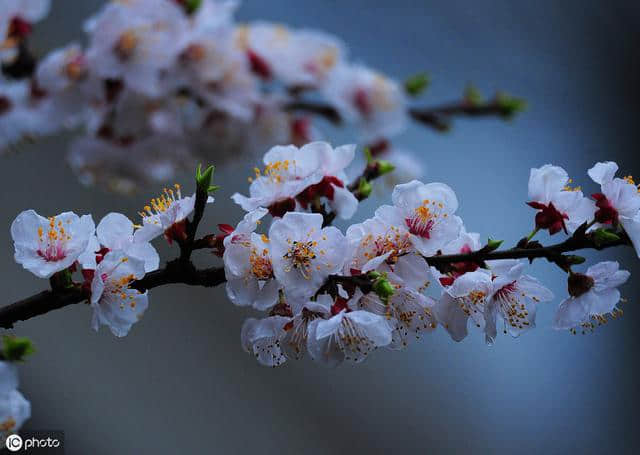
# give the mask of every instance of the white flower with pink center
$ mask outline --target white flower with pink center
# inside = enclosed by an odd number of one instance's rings
[[[144,211],[140,213],[143,223],[142,227],[135,232],[134,239],[138,241],[149,241],[158,236],[164,234],[168,241],[178,240],[182,240],[186,232],[185,219],[194,211],[196,198],[195,192],[192,196],[182,197],[181,186],[175,183],[174,188],[165,189],[163,193],[160,197],[152,199],[149,205],[144,207]],[[215,198],[209,196],[206,203],[213,203]]]
[[[33,210],[27,210],[18,215],[11,226],[11,234],[14,242],[15,252],[15,260],[25,268],[41,278],[49,278],[55,273],[66,269],[71,266],[86,249],[95,229],[95,225],[90,215],[78,216],[72,212],[66,212],[59,215],[47,218],[40,216]]]
[[[173,65],[180,50],[181,37],[186,32],[188,25],[187,17],[175,1],[136,0],[124,2],[110,2],[95,16],[88,20],[85,27],[90,36],[90,43],[86,53],[90,68],[101,78],[122,79],[129,88],[149,96],[163,95],[162,72]]]
[[[630,276],[629,272],[625,270],[620,270],[618,262],[612,261],[605,261],[594,265],[588,268],[585,274],[577,273],[572,273],[569,278],[569,292],[570,296],[561,303],[556,312],[553,324],[554,328],[575,330],[577,328],[584,330],[592,330],[598,325],[606,321],[606,314],[618,315],[617,305],[621,297],[620,292],[617,288],[627,282]]]
[[[341,271],[345,260],[344,254],[347,249],[347,242],[342,233],[333,226],[322,228],[323,218],[320,214],[313,214],[289,212],[283,218],[277,219],[273,222],[269,231],[269,238],[271,249],[271,258],[274,276],[284,286],[287,295],[296,300],[304,300],[310,298],[322,285],[328,276]]]
[[[308,326],[307,348],[311,357],[316,361],[329,366],[336,366],[346,360],[356,363],[362,362],[373,350],[390,344],[392,340],[392,324],[383,316],[362,310],[352,310],[356,303],[361,298],[362,294],[358,289],[350,301],[345,301],[339,296],[335,303],[333,298],[325,294],[318,297],[316,302],[330,308],[333,315],[328,319],[315,319]]]
[[[266,235],[260,235],[254,232],[261,218],[267,214],[267,209],[258,209],[245,215],[244,220],[240,222],[234,231],[225,237],[223,258],[225,269],[227,295],[235,305],[244,306],[252,305],[255,309],[264,310],[274,306],[278,302],[280,285],[275,279],[270,252],[270,241]]]
[[[595,220],[603,227],[615,227],[621,225],[631,240],[638,256],[640,257],[640,191],[633,178],[629,176],[622,178],[614,177],[619,167],[615,162],[603,162],[597,164],[588,171],[589,176],[597,183],[601,185],[601,192],[593,195],[596,202]]]
[[[353,161],[355,154],[355,145],[345,145],[334,148],[329,144],[324,142],[315,142],[312,152],[317,153],[322,177],[321,181],[308,187],[295,198],[304,209],[308,209],[311,205],[326,200],[331,210],[335,212],[341,219],[350,219],[358,208],[358,200],[348,188],[348,181],[344,170]]]
[[[579,187],[574,188],[569,185],[573,182],[563,168],[548,164],[538,168],[531,168],[528,189],[529,205],[539,211],[536,216],[536,228],[541,229],[548,229],[550,234],[552,235],[562,230],[568,233],[572,233],[582,224],[593,219],[595,208],[594,202],[585,197]]]
[[[515,337],[535,327],[535,321],[538,303],[551,301],[554,297],[552,292],[545,287],[534,277],[524,274],[526,263],[516,260],[502,260],[488,262],[492,276],[493,292],[486,308],[484,317],[486,322],[485,332],[487,344],[492,344],[497,334],[497,318],[503,319],[504,324],[503,332]]]
[[[347,229],[346,236],[350,249],[350,257],[345,264],[345,274],[349,275],[369,272],[378,268],[384,263],[395,264],[399,257],[413,250],[413,245],[410,238],[410,233],[405,229],[390,225],[375,217],[364,222],[352,225]]]
[[[323,88],[323,92],[329,102],[338,109],[343,118],[355,124],[360,130],[363,139],[368,142],[373,142],[399,133],[406,128],[408,123],[407,108],[407,101],[402,89],[397,83],[374,71],[364,66],[343,64],[339,66],[332,72]]]
[[[470,317],[478,328],[485,329],[485,310],[493,291],[492,276],[490,272],[484,269],[480,269],[476,271],[465,273],[459,277],[449,286],[444,287],[440,298],[436,304],[434,310],[437,319],[455,341],[460,341],[466,337],[468,333],[467,325]]]
[[[458,206],[458,202],[454,192],[450,187],[442,183],[432,183],[426,184],[416,180],[408,183],[395,186],[392,196],[393,206],[384,205],[376,211],[376,217],[380,219],[387,224],[409,232],[412,243],[418,252],[425,256],[433,255],[447,244],[458,237],[463,225],[462,220],[454,214]]]
[[[275,78],[292,87],[316,88],[324,83],[331,72],[341,61],[345,53],[344,46],[338,39],[325,33],[311,30],[292,30],[283,25],[264,22],[258,22],[236,28],[236,45],[247,54],[253,70],[257,75],[265,79]]]
[[[92,328],[97,331],[101,325],[106,325],[116,337],[123,337],[128,333],[133,324],[139,320],[148,306],[148,297],[146,292],[143,293],[130,287],[132,282],[145,276],[144,261],[127,256],[123,251],[113,251],[106,254],[104,258],[96,268],[91,285],[91,305],[93,309]]]
[[[255,178],[250,178],[249,197],[236,193],[231,198],[246,211],[251,211],[260,207],[267,208],[273,216],[281,216],[288,211],[293,211],[296,207],[295,197],[299,195],[304,189],[321,181],[323,177],[321,166],[321,150],[325,149],[327,143],[315,142],[299,148],[293,145],[272,147],[264,156],[263,161],[265,165],[264,172],[257,168],[255,170]]]
[[[420,257],[414,254],[408,254],[399,258],[392,264],[386,264],[380,269],[386,271],[388,279],[394,289],[393,295],[386,301],[381,300],[375,293],[368,293],[357,301],[357,308],[365,310],[385,317],[393,328],[392,340],[389,346],[392,349],[405,349],[412,340],[419,339],[423,333],[433,331],[437,326],[437,321],[433,311],[435,300],[423,294],[431,286],[431,276],[426,262]]]

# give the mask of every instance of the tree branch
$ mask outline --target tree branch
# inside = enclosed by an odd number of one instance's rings
[[[523,102],[514,98],[503,96],[499,96],[488,102],[475,103],[464,100],[430,108],[409,108],[409,115],[418,122],[439,132],[445,132],[451,128],[450,123],[452,117],[460,116],[475,117],[499,117],[507,120],[523,108]],[[301,111],[320,116],[337,125],[341,124],[343,120],[339,112],[329,104],[299,100],[284,104],[283,109],[289,112]]]
[[[67,306],[84,302],[90,298],[89,290],[78,285],[66,289],[48,290],[4,307],[0,308],[0,327],[7,329],[12,328],[15,322],[27,320]],[[224,268],[218,267],[200,270],[195,269],[191,262],[185,263],[180,260],[175,260],[168,263],[165,268],[147,274],[140,280],[131,283],[132,288],[144,291],[168,284],[175,284],[180,283],[195,286],[213,287],[225,282]]]

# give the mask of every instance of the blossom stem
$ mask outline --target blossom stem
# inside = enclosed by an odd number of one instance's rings
[[[189,262],[192,253],[195,248],[195,237],[199,223],[202,219],[206,205],[208,197],[207,191],[199,186],[197,186],[196,193],[196,198],[194,208],[194,212],[192,220],[187,223],[187,236],[185,241],[180,244],[181,253],[180,256],[180,260],[184,262]]]

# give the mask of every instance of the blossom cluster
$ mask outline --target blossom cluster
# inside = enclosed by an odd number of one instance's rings
[[[14,241],[16,262],[39,277],[44,278],[56,277],[63,280],[63,285],[71,285],[71,274],[79,269],[83,279],[82,285],[90,295],[89,299],[93,309],[92,326],[96,331],[102,325],[107,325],[114,335],[120,337],[126,335],[133,324],[139,320],[148,306],[148,294],[131,287],[132,282],[159,268],[159,255],[149,241],[163,234],[169,241],[181,241],[185,238],[186,218],[194,211],[195,195],[183,197],[178,184],[174,189],[165,189],[163,196],[152,199],[140,214],[143,224],[137,225],[121,213],[110,213],[103,217],[96,227],[91,215],[78,216],[73,211],[46,218],[31,210],[21,212],[11,225],[11,234]]]
[[[236,193],[231,198],[247,212],[237,226],[221,225],[222,234],[209,236],[205,246],[223,258],[226,292],[233,305],[251,307],[264,313],[264,317],[247,319],[241,330],[242,347],[264,365],[275,366],[306,355],[323,364],[336,365],[346,360],[359,363],[377,348],[401,349],[441,325],[456,342],[466,338],[470,325],[477,327],[489,345],[495,342],[499,331],[515,337],[535,327],[538,306],[555,298],[549,289],[528,273],[526,259],[486,258],[472,253],[490,253],[500,246],[493,241],[483,244],[479,234],[469,231],[457,213],[459,201],[453,189],[444,183],[412,181],[394,186],[390,205],[379,206],[373,217],[349,226],[345,233],[327,223],[326,213],[335,213],[345,219],[351,218],[358,206],[353,187],[346,180],[345,169],[354,159],[355,146],[334,147],[320,141],[298,146],[275,146],[264,155],[264,170],[256,169],[248,197]],[[60,282],[80,267],[88,298],[94,311],[92,326],[107,325],[116,336],[124,336],[148,307],[147,293],[138,289],[134,283],[159,267],[158,254],[149,242],[160,235],[182,247],[189,239],[189,215],[194,211],[197,195],[183,197],[178,186],[155,199],[141,213],[142,225],[136,225],[122,214],[110,213],[95,227],[91,217],[65,213],[47,219],[30,210],[20,214],[11,226],[16,261],[38,276]],[[519,243],[520,252],[536,245],[531,239],[541,230],[596,240],[600,245],[626,238],[640,256],[640,193],[632,177],[616,178],[617,164],[602,161],[587,172],[600,189],[588,198],[561,167],[547,165],[530,170],[528,204],[536,210],[534,231]],[[591,265],[583,274],[572,269],[585,259],[565,256],[553,258],[568,275],[568,295],[556,308],[554,328],[587,331],[621,314],[619,288],[630,276],[612,260]],[[444,265],[436,260],[450,255],[459,258]],[[267,215],[273,219],[267,229],[262,227]]]
[[[73,142],[67,160],[83,182],[100,184],[126,193],[142,182],[167,180],[184,167],[191,168],[196,158],[219,162],[244,150],[256,150],[277,144],[294,143],[300,145],[320,136],[310,116],[289,107],[307,99],[322,100],[359,131],[361,141],[395,158],[398,167],[412,177],[421,174],[421,165],[407,154],[389,147],[387,140],[405,129],[409,113],[404,87],[375,70],[349,61],[346,46],[336,37],[320,31],[292,28],[271,22],[236,23],[233,18],[238,2],[231,0],[134,0],[109,2],[83,24],[88,44],[73,42],[46,55],[28,77],[19,78],[9,70],[30,58],[26,45],[33,24],[47,16],[50,0],[8,0],[0,5],[0,58],[6,71],[0,78],[0,150],[25,137],[48,134],[64,129],[83,127],[87,134]]]

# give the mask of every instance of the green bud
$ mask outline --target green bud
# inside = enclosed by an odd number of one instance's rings
[[[193,14],[200,6],[202,2],[202,0],[186,0],[184,4],[186,12],[189,14]]]
[[[405,91],[410,95],[415,97],[419,95],[427,88],[430,83],[430,77],[425,73],[418,73],[406,79],[405,84]]]
[[[4,359],[8,361],[21,362],[29,355],[36,351],[32,343],[28,338],[5,335],[2,340],[2,354]]]
[[[203,165],[199,164],[196,170],[196,174],[195,178],[198,189],[204,191],[209,192],[212,187],[216,189],[216,187],[211,185],[212,178],[215,167],[212,165],[206,168],[204,172],[202,172],[202,166]]]
[[[365,198],[369,197],[371,193],[373,188],[371,183],[366,180],[365,178],[361,178],[358,185],[358,191],[357,189],[358,194],[361,198]]]
[[[495,100],[497,104],[501,111],[501,115],[506,119],[510,119],[518,113],[524,111],[527,107],[527,102],[523,99],[514,97],[504,93],[498,93]]]
[[[492,251],[496,250],[500,247],[503,242],[503,240],[494,240],[489,238],[487,243],[486,248],[488,251]]]
[[[395,166],[390,162],[386,160],[377,160],[376,163],[379,175],[381,176],[389,173],[395,170]]]
[[[373,290],[382,300],[386,300],[394,294],[395,290],[391,284],[384,275],[376,280],[373,284]]]
[[[593,237],[595,244],[599,246],[603,245],[620,240],[620,237],[616,234],[610,231],[600,228],[594,232]]]
[[[587,260],[584,257],[576,255],[566,255],[565,258],[568,264],[571,265],[578,265],[583,263]]]
[[[375,280],[383,276],[382,275],[382,274],[376,271],[371,271],[367,273],[367,277],[372,280]]]
[[[484,98],[480,92],[473,85],[469,84],[466,88],[464,94],[464,98],[466,102],[472,106],[479,106],[485,102]]]

